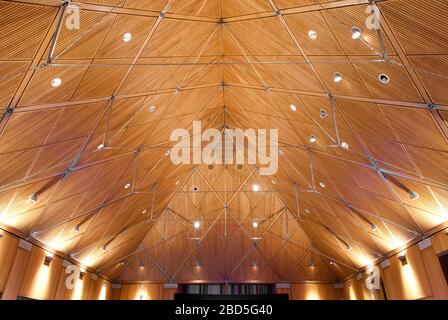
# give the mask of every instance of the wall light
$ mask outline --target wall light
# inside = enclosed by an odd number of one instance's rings
[[[79,275],[79,280],[83,280],[86,273],[83,271],[81,271]]]
[[[33,193],[29,198],[30,201],[34,203],[36,203],[38,200],[38,193]]]
[[[410,191],[409,194],[410,199],[413,201],[418,199],[419,198],[419,194],[418,193],[414,191]]]
[[[54,259],[54,257],[50,256],[46,256],[44,261],[44,265],[48,267]]]
[[[406,254],[400,254],[402,255],[398,255],[397,258],[401,262],[402,266],[404,266],[408,264]]]

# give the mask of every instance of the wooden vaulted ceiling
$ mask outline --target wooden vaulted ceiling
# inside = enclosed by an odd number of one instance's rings
[[[376,0],[381,12],[381,31],[365,29],[368,0],[99,0],[71,1],[81,9],[80,30],[64,28],[69,15],[58,0],[0,1],[0,113],[0,226],[61,252],[117,281],[337,281],[433,231],[448,220],[448,93],[448,28],[445,22],[448,6],[445,0]],[[173,165],[168,155],[170,132],[177,128],[191,128],[193,120],[201,120],[204,128],[279,128],[280,147],[279,171],[273,177],[260,176],[256,166]],[[363,28],[360,40],[352,40],[351,31],[354,26]],[[382,72],[391,78],[387,85],[377,80]],[[334,71],[343,74],[343,82],[333,82]],[[62,86],[53,89],[51,80],[61,78]],[[46,64],[53,42],[55,46],[50,65]],[[130,43],[121,39],[126,32],[133,34]],[[419,198],[411,201],[408,191],[418,192]],[[314,41],[308,37],[309,29],[318,33]],[[349,150],[337,146],[338,142],[348,142]],[[261,192],[253,192],[252,184],[260,184]],[[202,222],[199,229],[192,228],[194,220]],[[317,143],[310,143],[309,136],[316,135]],[[37,192],[37,202],[29,200]]]

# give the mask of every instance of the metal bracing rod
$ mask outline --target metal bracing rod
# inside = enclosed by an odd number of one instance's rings
[[[307,151],[309,162],[309,166],[310,172],[312,183],[312,190],[313,192],[316,191],[315,179],[314,175],[314,171],[312,159],[312,153],[311,149],[307,149]]]
[[[327,255],[318,250],[313,246],[311,250],[313,252],[325,258],[335,262],[336,263],[341,265],[353,271],[357,272],[360,270],[358,269],[353,267],[337,259],[334,259],[334,258]]]
[[[76,252],[69,254],[72,256],[77,256],[81,254],[86,250],[95,246],[100,243],[104,242],[108,242],[117,238],[121,235],[128,233],[133,230],[145,224],[149,224],[151,222],[148,220],[143,220],[127,227],[123,228],[117,233],[105,238],[96,241],[80,249],[79,248]]]
[[[156,198],[157,184],[156,182],[152,187],[152,194],[151,211],[150,220],[153,221],[154,221],[154,214]]]
[[[382,57],[386,60],[388,60],[388,56],[386,48],[385,43],[383,36],[381,32],[382,29],[380,28],[375,28],[376,32],[376,33],[380,47]],[[376,1],[374,0],[369,0],[369,3],[374,6],[377,7]],[[375,12],[370,12],[373,14],[375,14]]]
[[[376,231],[375,230],[377,227],[371,220],[366,217],[365,216],[363,213],[359,212],[349,204],[347,202],[347,206],[351,211],[353,213],[365,222],[371,226],[372,231]]]
[[[97,211],[100,210],[106,206],[109,205],[116,203],[120,201],[133,195],[135,195],[131,193],[128,194],[123,196],[119,198],[109,202],[105,203],[94,208],[83,212],[78,215],[74,217],[71,217],[46,228],[36,231],[34,232],[38,235],[44,232],[55,228],[62,225],[87,216],[94,214],[96,210]]]
[[[301,219],[300,205],[299,200],[299,192],[297,183],[294,183],[295,195],[296,204],[297,214],[297,220],[300,221]]]
[[[119,183],[122,179],[127,171],[126,168],[120,175],[119,179],[118,179],[113,188],[110,192],[106,198],[106,201],[109,200],[114,193],[117,189],[119,185]],[[97,212],[93,214],[93,218],[92,222],[88,227],[86,231],[88,233],[95,223],[98,217],[101,213],[104,210],[105,206]],[[104,234],[106,234],[113,222],[112,220],[102,234],[101,236],[102,238]],[[136,161],[136,158],[138,154],[134,153],[134,156],[133,161]],[[132,192],[130,192],[130,194],[135,194]],[[119,212],[123,211],[122,210],[121,208]],[[126,224],[129,225],[129,222]],[[118,214],[114,215],[117,216],[117,215]]]
[[[104,132],[102,148],[100,149],[106,149],[108,144],[109,138],[109,132],[110,124],[112,116],[113,106],[113,100],[115,99],[111,99],[108,103],[108,112],[105,130]]]
[[[334,237],[345,245],[347,250],[350,250],[351,248],[350,244],[346,241],[352,242],[361,247],[369,251],[379,258],[383,258],[385,256],[384,255],[359,242],[350,238],[350,239],[340,234],[335,232],[327,226],[315,221],[312,219],[308,219],[310,222],[318,225],[326,229]]]
[[[338,147],[342,147],[341,142],[338,125],[337,124],[337,117],[335,107],[335,101],[334,96],[330,94],[329,96],[330,98],[330,111],[332,115],[332,119],[336,137],[336,139]]]
[[[142,250],[141,247],[138,247],[137,249],[130,253],[123,256],[121,256],[117,259],[116,259],[109,263],[102,265],[104,266],[99,266],[96,270],[97,274],[98,273],[110,267],[115,265],[132,256]],[[125,268],[127,265],[126,263]]]
[[[62,25],[66,11],[66,10],[70,3],[69,1],[65,1],[61,6],[61,11],[59,19],[56,30],[52,38],[48,54],[46,61],[47,66],[51,64],[52,62],[57,43],[59,36],[61,31]]]
[[[134,172],[133,175],[132,189],[132,193],[135,193],[136,189],[137,178],[138,172],[138,167],[141,154],[141,153],[140,149],[136,151],[135,156]]]
[[[350,206],[359,211],[365,214],[373,217],[383,221],[396,227],[411,233],[417,236],[420,235],[417,231],[400,225],[394,222],[390,221],[389,220],[364,210],[351,205]],[[323,193],[316,191],[314,192],[319,195],[327,198],[331,200],[344,205],[347,206],[347,203],[343,201]]]

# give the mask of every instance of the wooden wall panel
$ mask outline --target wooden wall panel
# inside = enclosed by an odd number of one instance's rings
[[[55,292],[58,284],[60,272],[62,271],[62,259],[56,258],[51,262],[49,266],[44,266],[45,256],[50,254],[35,246],[31,250],[29,261],[24,276],[20,291],[19,292],[19,296],[40,300],[50,300],[54,298]]]
[[[3,237],[0,240],[0,293],[3,292],[9,274],[14,261],[15,256],[17,249],[18,239],[12,236],[3,233]]]
[[[402,251],[406,253],[408,265],[402,266],[396,255],[389,258],[390,266],[381,269],[381,278],[384,285],[385,292],[387,300],[412,300],[416,299],[439,300],[444,300],[448,299],[448,285],[438,260],[438,256],[447,252],[448,246],[448,236],[445,230],[431,237],[432,245],[426,249],[420,250],[419,245],[414,245],[407,249]],[[344,283],[343,298],[347,300],[378,300],[385,299],[381,291],[369,291],[365,286],[365,279],[357,280],[353,278],[348,280]]]
[[[120,296],[120,300],[164,300],[165,297],[164,292],[164,284],[123,284],[121,288]]]
[[[303,284],[293,284],[291,288],[291,292],[290,297],[291,300],[340,300],[342,297],[342,289],[335,288],[333,284],[318,284],[307,283]]]
[[[4,300],[15,300],[17,297],[20,290],[21,286],[23,280],[30,256],[30,252],[22,248],[18,248],[15,256],[14,261],[3,291],[1,299]]]
[[[110,300],[112,297],[112,284],[108,281],[100,277],[92,277],[92,273],[86,272],[83,281],[79,281],[73,290],[66,289],[66,280],[69,275],[65,273],[64,262],[62,258],[54,256],[54,260],[47,266],[44,265],[45,255],[53,255],[38,246],[31,246],[30,251],[18,246],[20,239],[9,234],[5,234],[0,240],[0,291],[2,300],[15,300],[18,296],[38,300]]]

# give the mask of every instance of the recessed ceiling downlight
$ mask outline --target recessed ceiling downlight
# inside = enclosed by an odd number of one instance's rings
[[[353,27],[352,30],[352,39],[354,39],[355,40],[360,38],[362,34],[362,32],[360,28],[358,27]]]
[[[317,34],[314,30],[310,30],[309,29],[308,34],[309,39],[314,40],[318,39],[317,38]]]
[[[378,77],[379,81],[384,84],[388,84],[390,81],[390,77],[386,74],[382,73],[384,74],[380,74]]]
[[[132,39],[132,34],[129,32],[128,32],[124,34],[122,40],[123,38],[123,41],[127,43],[128,41],[129,43]]]
[[[337,72],[335,72],[334,75],[334,82],[337,83],[341,82],[343,79],[343,77],[341,73]]]
[[[52,78],[51,85],[53,88],[57,88],[61,86],[62,84],[62,79],[60,78],[54,78],[53,80]]]

